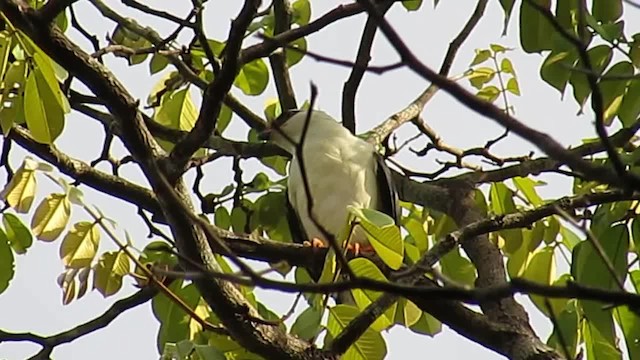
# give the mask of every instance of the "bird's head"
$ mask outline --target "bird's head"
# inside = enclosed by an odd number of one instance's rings
[[[260,139],[269,141],[273,143],[293,155],[295,151],[296,144],[300,143],[307,119],[308,110],[288,110],[284,112],[274,120],[270,124],[260,135]],[[306,136],[309,137],[320,135],[326,136],[328,131],[332,128],[336,127],[340,128],[343,127],[331,117],[323,111],[313,110],[310,117]]]

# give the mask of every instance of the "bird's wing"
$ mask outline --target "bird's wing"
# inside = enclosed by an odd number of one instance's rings
[[[392,179],[391,173],[382,156],[376,152],[374,155],[377,166],[376,172],[378,188],[381,203],[380,210],[393,218],[397,226],[400,225],[400,217],[401,213],[399,205],[399,201],[396,187]]]
[[[306,231],[304,231],[302,223],[298,214],[293,207],[289,199],[288,190],[285,190],[286,211],[286,215],[289,228],[291,236],[293,241],[297,243],[302,243],[309,240]]]

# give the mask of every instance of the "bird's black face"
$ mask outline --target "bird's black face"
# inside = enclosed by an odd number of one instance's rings
[[[272,132],[277,131],[274,129],[277,129],[284,125],[293,115],[300,112],[300,110],[296,110],[292,109],[293,110],[286,110],[282,113],[267,126],[264,130],[259,133],[259,139],[267,141],[270,139]]]

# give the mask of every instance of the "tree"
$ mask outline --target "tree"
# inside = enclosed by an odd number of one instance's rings
[[[0,236],[0,291],[6,291],[15,275],[14,260],[34,245],[32,238],[57,243],[65,270],[58,278],[65,304],[85,296],[90,286],[106,297],[117,296],[127,278],[140,290],[117,301],[108,311],[70,331],[48,336],[0,329],[0,342],[26,341],[42,345],[35,358],[48,358],[55,347],[99,330],[133,307],[150,302],[159,321],[158,348],[167,358],[368,359],[382,359],[387,355],[382,331],[393,326],[435,337],[443,323],[461,335],[510,359],[572,359],[584,352],[588,359],[640,358],[639,242],[637,147],[640,107],[640,35],[627,34],[622,0],[564,1],[500,1],[505,32],[518,27],[521,51],[541,54],[540,78],[563,95],[569,86],[583,116],[578,120],[594,128],[598,136],[567,148],[556,140],[557,134],[543,132],[517,118],[511,100],[521,94],[510,48],[488,42],[470,59],[455,58],[482,18],[489,1],[479,0],[449,47],[437,73],[424,63],[384,14],[399,7],[411,12],[427,5],[418,0],[400,2],[359,0],[312,18],[309,0],[277,0],[267,6],[255,0],[241,2],[223,39],[209,36],[205,30],[219,4],[195,1],[182,5],[184,17],[131,0],[123,1],[128,17],[99,0],[87,2],[115,27],[104,42],[99,40],[93,24],[75,15],[76,2],[1,0],[0,71],[3,80],[0,115],[3,137],[2,165],[9,176],[1,195],[6,204]],[[349,258],[351,277],[333,282],[332,269],[343,266],[332,249],[319,250],[293,242],[286,223],[283,181],[288,160],[281,149],[259,141],[256,134],[283,110],[315,105],[315,95],[304,104],[291,85],[290,70],[304,57],[346,68],[350,72],[342,92],[342,124],[356,132],[356,96],[367,73],[393,77],[391,69],[409,69],[430,84],[410,103],[363,135],[396,167],[393,176],[403,204],[402,228],[397,228],[375,212],[355,212],[354,219],[369,232],[378,256]],[[443,139],[424,117],[423,110],[439,90],[501,127],[502,135],[480,146],[462,149]],[[367,14],[356,59],[346,60],[313,51],[306,38],[358,14]],[[84,192],[98,192],[135,206],[151,240],[132,238],[98,205],[85,200]],[[65,121],[71,111],[103,126],[100,154],[87,154],[85,149],[62,150],[57,146],[63,131],[80,125]],[[133,70],[145,68],[162,77],[145,101],[137,100],[120,80]],[[417,136],[431,141],[412,153],[419,158],[449,156],[435,171],[409,169],[397,160]],[[273,313],[254,293],[255,287],[297,295],[291,313]],[[398,53],[400,61],[386,65],[370,65],[373,41],[378,31]],[[540,310],[553,326],[553,334],[545,340],[530,326],[529,313]],[[503,154],[499,147],[517,135],[541,152]],[[542,182],[571,181],[572,187],[560,197],[540,196]],[[272,78],[278,98],[259,110],[248,97],[262,95]],[[205,194],[203,182],[224,172],[234,178],[227,187]],[[351,290],[355,305],[326,303],[328,293]],[[31,154],[15,169],[8,159],[14,143]],[[47,194],[37,191],[37,179],[51,178],[62,189]],[[413,136],[400,146],[392,138],[407,123],[413,124]],[[253,159],[261,170],[248,182],[242,172]],[[450,75],[454,60],[470,64],[462,76]],[[148,17],[172,24],[170,30],[145,26]],[[526,308],[514,299],[514,293],[526,293],[535,307]],[[125,58],[130,68],[115,70],[111,57]],[[319,283],[312,282],[308,271],[325,267]],[[244,132],[246,140],[235,140],[228,134],[232,126]],[[146,185],[136,182],[128,167],[138,168]],[[114,251],[104,250],[104,237],[117,246]],[[111,166],[111,173],[97,167],[104,161]],[[287,277],[267,276],[266,272],[278,272]],[[637,4],[623,2],[629,12]],[[510,19],[516,8],[520,19]]]

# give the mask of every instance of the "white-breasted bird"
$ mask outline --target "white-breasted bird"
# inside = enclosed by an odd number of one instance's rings
[[[328,241],[309,215],[308,198],[312,199],[312,212],[316,221],[332,236],[337,239],[345,227],[349,215],[348,206],[374,209],[385,213],[390,216],[399,224],[399,211],[397,194],[391,179],[390,171],[373,145],[355,136],[325,112],[314,110],[308,118],[307,110],[289,110],[279,116],[263,134],[263,138],[267,139],[292,155],[290,164],[288,181],[289,225],[294,241],[308,241],[315,246],[328,245]],[[369,242],[363,229],[357,227],[350,237],[350,243],[356,251],[361,247],[367,247]],[[304,170],[308,184],[310,195],[305,189],[301,163],[297,157],[300,152],[304,160]],[[301,151],[297,151],[297,146],[301,146]],[[303,139],[305,125],[307,129]]]

